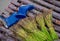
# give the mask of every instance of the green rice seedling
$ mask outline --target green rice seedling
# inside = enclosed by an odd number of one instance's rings
[[[47,37],[42,31],[38,30],[36,23],[37,22],[33,19],[35,18],[28,18],[30,17],[26,18],[21,21],[20,22],[19,24],[27,31],[33,33],[35,34],[33,35],[35,35],[40,39],[43,41],[47,39]],[[29,21],[29,19],[30,19],[30,20]]]
[[[27,35],[29,34],[25,31],[24,30],[24,29],[19,26],[19,24],[18,24],[16,25],[12,28],[13,29],[9,28],[14,32],[15,32],[16,36],[22,40],[23,41],[38,41],[35,39],[34,38],[32,35]]]
[[[45,22],[49,29],[50,34],[53,39],[53,40],[58,39],[58,36],[53,27],[52,20],[52,10],[44,10],[43,13],[44,18]]]
[[[53,41],[45,25],[44,19],[42,13],[41,14],[37,14],[36,17],[36,21],[38,25],[41,30],[42,31],[46,34],[48,38],[47,37],[47,41]]]

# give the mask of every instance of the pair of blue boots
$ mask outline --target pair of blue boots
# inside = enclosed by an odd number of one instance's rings
[[[27,11],[29,11],[35,8],[34,7],[33,5],[22,5],[21,7],[20,5],[18,12],[11,13],[13,14],[6,18],[0,17],[4,19],[2,20],[4,20],[6,24],[4,24],[8,26],[5,28],[8,28],[19,21],[21,19],[25,18],[27,14]]]

